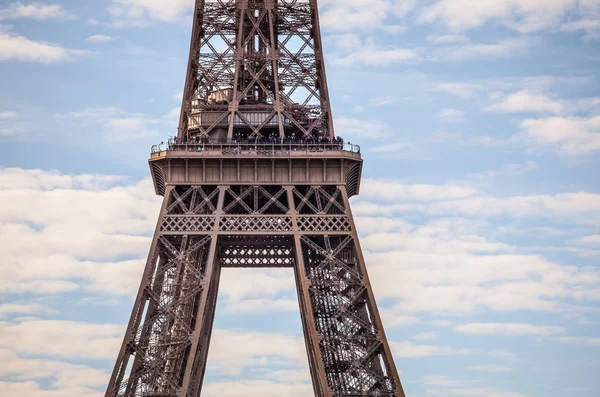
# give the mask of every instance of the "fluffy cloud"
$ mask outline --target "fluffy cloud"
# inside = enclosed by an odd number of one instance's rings
[[[202,394],[208,397],[237,397],[242,395],[246,397],[304,397],[314,393],[313,388],[311,384],[303,383],[276,382],[267,380],[242,380],[240,381],[234,381],[214,382],[206,384],[202,390]]]
[[[6,5],[0,8],[0,20],[7,19],[24,19],[47,20],[53,19],[56,20],[62,20],[73,19],[76,17],[57,4],[52,4],[30,3],[26,4],[20,1],[18,1]]]
[[[361,193],[361,199],[376,199],[390,201],[420,201],[424,202],[465,198],[473,196],[478,192],[471,187],[454,185],[437,185],[415,184],[408,184],[390,180],[364,179],[362,185],[364,192]]]
[[[583,39],[588,41],[600,39],[600,19],[595,19],[581,19],[565,23],[560,27],[560,31],[571,32],[584,32]]]
[[[555,337],[557,338],[552,338],[553,340],[564,343],[573,344],[578,344],[590,346],[600,346],[600,338],[586,337]]]
[[[496,21],[509,28],[524,33],[535,32],[559,25],[567,13],[577,9],[577,0],[503,0],[470,2],[467,8],[462,0],[438,0],[422,10],[418,20],[424,23],[441,22],[445,24],[451,29],[457,31],[466,30],[482,26],[488,21]]]
[[[69,387],[69,386],[55,390],[42,389],[38,383],[32,381],[22,382],[10,382],[0,381],[0,388],[7,396],[16,397],[102,397],[105,393],[86,387]]]
[[[175,0],[167,2],[160,0],[109,0],[109,5],[106,9],[113,18],[113,24],[118,27],[144,27],[149,25],[151,21],[172,22],[178,21],[182,17],[190,13],[193,9],[193,0]]]
[[[526,89],[512,94],[506,97],[499,98],[500,100],[487,108],[487,111],[502,113],[548,113],[559,114],[564,112],[565,108],[563,104],[542,94],[536,93]]]
[[[336,134],[342,136],[346,139],[379,139],[390,135],[391,131],[391,127],[379,121],[373,120],[365,120],[342,117],[335,120]]]
[[[395,48],[385,48],[373,43],[368,45],[363,46],[343,55],[338,54],[333,56],[333,63],[345,66],[366,66],[383,67],[398,63],[407,63],[417,61],[421,58],[413,49]]]
[[[319,6],[323,9],[320,16],[320,21],[324,30],[337,31],[347,31],[359,29],[368,30],[379,29],[383,28],[389,32],[397,31],[398,25],[389,25],[388,20],[391,16],[399,17],[403,17],[414,8],[416,0],[324,0],[319,2]]]
[[[455,331],[462,333],[482,335],[535,335],[546,336],[564,332],[564,328],[556,326],[540,326],[528,324],[498,323],[472,323],[468,324],[460,325],[454,328]]]
[[[99,43],[109,42],[114,40],[115,39],[111,36],[100,34],[96,34],[98,35],[93,35],[87,38],[86,41],[92,42]]]
[[[174,110],[160,118],[153,118],[140,113],[131,113],[123,109],[114,107],[104,107],[102,108],[89,108],[78,111],[55,115],[60,120],[64,120],[70,122],[74,121],[82,128],[97,128],[101,135],[102,143],[108,144],[136,140],[146,137],[156,136],[160,136],[160,129],[164,126],[172,127],[174,114],[179,112]]]
[[[8,349],[0,348],[0,355],[3,365],[0,369],[0,376],[5,377],[15,377],[17,380],[25,382],[5,385],[9,390],[14,389],[33,389],[28,396],[32,396],[44,395],[52,393],[50,390],[45,392],[36,390],[36,385],[31,382],[25,383],[26,381],[48,379],[52,379],[52,387],[65,396],[77,396],[82,395],[86,396],[96,393],[90,388],[100,387],[104,386],[109,375],[103,371],[82,365],[76,365],[63,362],[57,360],[41,359],[25,359]]]
[[[86,54],[86,51],[69,49],[61,46],[33,40],[27,38],[23,36],[16,35],[9,33],[4,33],[0,31],[0,61],[16,61],[40,63],[58,63],[72,60],[79,55]]]
[[[460,110],[448,108],[444,108],[439,112],[437,116],[442,120],[448,122],[460,122],[465,121],[465,112]]]
[[[91,324],[71,321],[49,320],[25,320],[17,323],[0,322],[0,347],[11,350],[17,353],[28,355],[63,357],[70,358],[88,358],[112,360],[116,358],[124,332],[124,326],[108,324]]]
[[[502,39],[492,43],[470,43],[440,47],[433,52],[434,56],[433,58],[440,61],[448,61],[459,62],[473,60],[491,60],[501,58],[506,58],[518,54],[524,53],[532,47],[538,44],[539,40],[534,37],[525,36],[521,37]]]
[[[514,137],[515,140],[523,140],[525,143],[541,149],[549,149],[565,155],[572,156],[591,154],[600,151],[600,115],[587,118],[573,117],[553,117],[541,119],[526,119],[520,124],[521,134]]]
[[[445,356],[469,354],[473,352],[471,349],[456,349],[448,346],[428,345],[419,345],[412,342],[390,342],[390,346],[395,356],[407,358],[425,357],[436,356]]]
[[[567,304],[568,300],[576,300],[582,304],[597,300],[595,292],[600,282],[600,274],[595,268],[581,268],[556,264],[538,255],[518,253],[519,248],[484,237],[488,232],[485,221],[452,218],[426,222],[421,225],[413,225],[393,219],[358,216],[357,221],[358,228],[364,235],[361,240],[378,300],[396,301],[393,307],[383,312],[386,323],[393,324],[395,316],[404,316],[417,313],[435,313],[454,316],[467,315],[482,309],[502,312],[520,310],[555,312],[567,314],[573,311],[573,306]],[[368,205],[363,212],[359,202],[354,207],[363,213],[373,213],[373,207]],[[414,209],[401,209],[411,214]]]
[[[154,197],[150,180],[145,180],[135,185],[120,186],[124,179],[118,177],[87,175],[70,176],[58,173],[38,170],[1,169],[0,180],[3,187],[0,191],[0,238],[6,251],[5,259],[0,267],[0,291],[48,293],[78,289],[81,281],[91,290],[130,295],[136,290],[144,260],[139,259],[123,260],[124,256],[142,257],[147,251],[151,239],[143,235],[151,231],[155,223],[161,199]],[[114,274],[118,271],[121,276],[115,279]],[[54,270],[48,271],[49,265]]]
[[[469,371],[484,372],[497,373],[504,373],[513,372],[513,368],[505,366],[489,365],[479,365],[477,366],[471,366],[467,367],[468,372]]]
[[[308,371],[308,361],[303,338],[281,334],[254,332],[245,332],[219,329],[213,331],[210,349],[208,366],[211,370],[222,374],[235,375],[249,367],[265,367],[272,363],[277,362],[280,368],[291,368]]]

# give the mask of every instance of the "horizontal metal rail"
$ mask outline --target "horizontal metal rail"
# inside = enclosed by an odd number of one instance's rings
[[[214,151],[218,151],[225,155],[229,154],[234,155],[242,154],[255,155],[284,155],[288,153],[300,151],[313,152],[344,151],[354,153],[360,153],[360,146],[349,143],[340,142],[330,143],[244,143],[231,142],[229,143],[187,143],[183,144],[169,143],[166,144],[161,142],[161,144],[151,146],[151,152],[154,153],[166,151],[189,151],[193,152]]]

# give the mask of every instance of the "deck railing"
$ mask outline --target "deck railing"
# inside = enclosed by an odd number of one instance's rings
[[[309,153],[337,151],[344,151],[354,153],[360,153],[360,146],[347,142],[340,141],[336,142],[301,143],[297,142],[284,143],[278,142],[238,142],[234,141],[219,143],[176,143],[172,141],[152,146],[151,151],[153,153],[165,151],[187,151],[192,152],[217,151],[225,155],[264,155],[268,156],[277,155],[285,156],[293,152],[305,152]]]

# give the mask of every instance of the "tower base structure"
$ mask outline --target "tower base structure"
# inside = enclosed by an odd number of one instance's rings
[[[205,370],[222,268],[285,267],[294,269],[300,312],[315,397],[349,397],[368,396],[405,397],[376,305],[351,211],[348,197],[358,193],[362,161],[358,152],[335,150],[317,152],[301,149],[282,159],[275,150],[261,149],[261,157],[249,157],[240,151],[235,155],[215,145],[210,149],[192,152],[179,148],[153,153],[150,163],[156,189],[164,198],[150,251],[127,331],[106,393],[106,397],[200,397]]]

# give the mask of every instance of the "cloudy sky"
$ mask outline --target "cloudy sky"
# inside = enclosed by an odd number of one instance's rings
[[[597,397],[600,386],[600,107],[600,0],[320,0],[328,75],[337,133],[363,147],[365,169],[361,195],[352,201],[375,291],[404,386],[409,397]],[[146,161],[151,145],[174,135],[188,52],[192,0],[66,0],[44,3],[0,0],[0,260],[0,394],[9,397],[102,397],[128,319],[161,201],[153,193]],[[291,271],[224,271],[204,396],[211,397],[304,397],[312,394]]]

